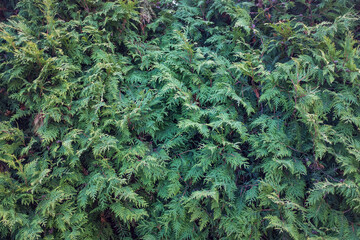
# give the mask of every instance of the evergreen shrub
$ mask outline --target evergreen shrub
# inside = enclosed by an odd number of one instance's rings
[[[259,0],[253,1],[215,0],[11,0],[0,6],[0,239],[32,240],[39,239],[260,239],[330,240],[334,239],[360,239],[360,99],[359,3],[355,0]]]

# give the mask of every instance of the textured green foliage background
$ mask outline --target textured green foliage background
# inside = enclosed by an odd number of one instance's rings
[[[7,239],[234,239],[360,239],[360,94],[359,7],[354,0],[267,0],[249,1],[217,0],[116,0],[19,0],[0,5],[0,196],[0,239]]]

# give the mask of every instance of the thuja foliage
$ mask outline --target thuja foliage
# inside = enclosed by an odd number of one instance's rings
[[[282,0],[235,1],[231,0],[113,0],[19,0],[3,4],[0,34],[0,239],[250,239],[360,239],[360,65],[358,7],[355,0],[298,0],[294,1]]]

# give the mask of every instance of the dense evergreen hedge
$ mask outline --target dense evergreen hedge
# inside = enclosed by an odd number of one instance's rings
[[[0,176],[0,239],[7,239],[248,239],[360,239],[360,94],[359,7],[354,0],[264,0],[250,1],[216,0],[22,0],[3,3],[0,12]]]

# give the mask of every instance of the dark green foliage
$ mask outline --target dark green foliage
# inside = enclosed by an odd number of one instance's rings
[[[359,23],[356,1],[286,1],[180,0],[176,1],[128,0],[107,1],[95,0],[20,0],[10,16],[0,24],[0,239],[295,239],[360,239],[360,78]],[[16,3],[9,1],[9,9]]]

